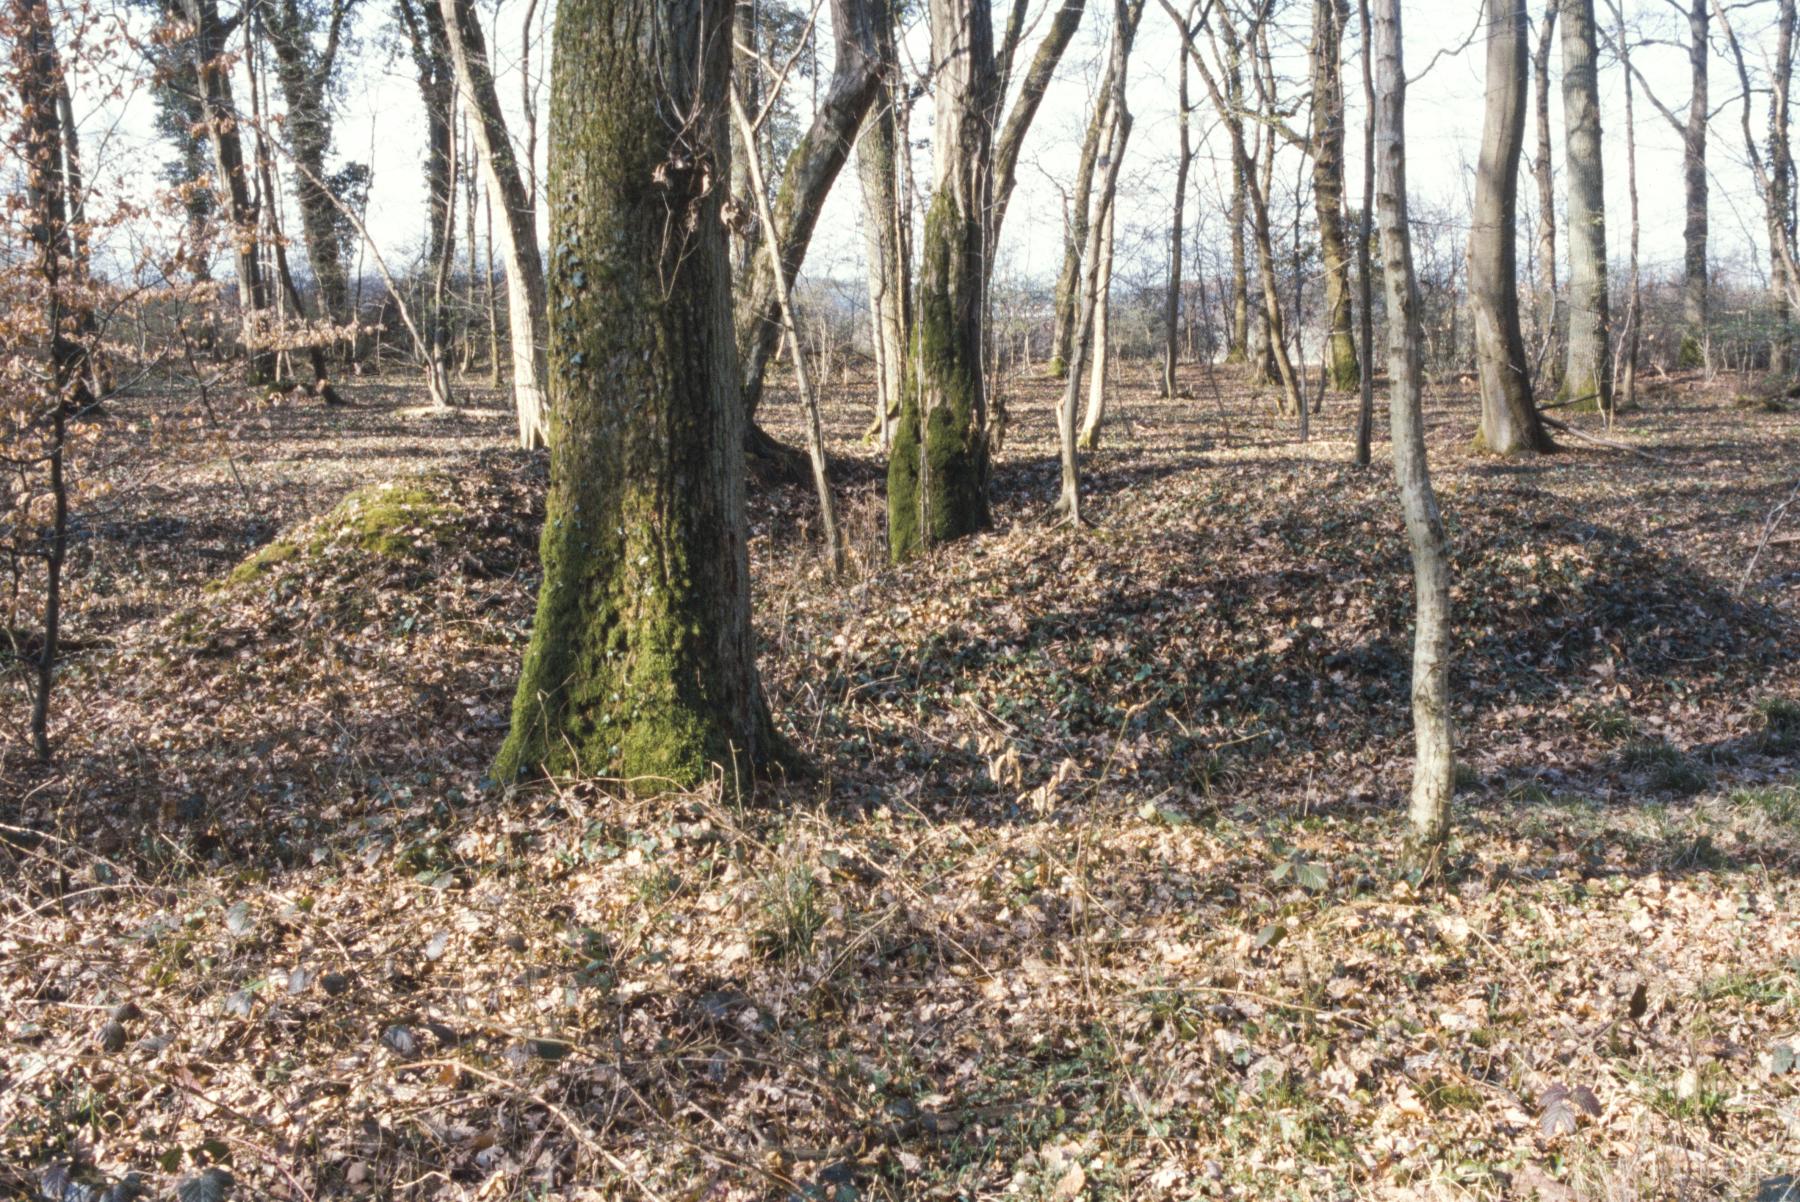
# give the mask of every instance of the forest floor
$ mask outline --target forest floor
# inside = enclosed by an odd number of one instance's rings
[[[1467,387],[1433,391],[1430,447],[1455,553],[1458,822],[1449,887],[1421,894],[1395,868],[1409,768],[1410,571],[1388,467],[1348,468],[1351,403],[1333,397],[1303,446],[1260,396],[1196,370],[1187,400],[1157,400],[1133,365],[1088,476],[1089,529],[1046,527],[1057,472],[1047,382],[1018,382],[994,480],[995,530],[899,570],[884,564],[880,458],[860,443],[868,385],[841,387],[828,416],[854,578],[824,578],[804,487],[752,488],[756,616],[771,707],[813,771],[741,801],[730,786],[641,800],[597,780],[503,796],[487,779],[531,621],[544,462],[505,448],[512,424],[495,393],[439,417],[406,388],[354,383],[342,410],[289,399],[119,399],[75,468],[98,488],[78,508],[53,772],[29,763],[18,668],[0,677],[0,1195],[100,1202],[75,1180],[125,1178],[198,1202],[230,1172],[239,1198],[441,1199],[1745,1199],[1800,1193],[1800,510],[1768,532],[1800,473],[1800,412],[1737,404],[1732,381],[1660,380],[1609,435],[1642,454],[1580,443],[1528,464],[1475,457]]]

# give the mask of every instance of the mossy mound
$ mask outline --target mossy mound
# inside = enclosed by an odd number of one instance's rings
[[[434,474],[408,480],[374,485],[354,491],[329,512],[268,543],[239,563],[230,573],[209,587],[213,590],[243,585],[263,579],[280,566],[348,549],[398,563],[422,561],[449,536],[462,511],[449,480]]]

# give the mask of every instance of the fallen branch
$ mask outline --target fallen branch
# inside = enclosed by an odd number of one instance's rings
[[[1668,466],[1674,466],[1673,460],[1630,445],[1588,434],[1560,420],[1540,415],[1542,422],[1546,425],[1581,440],[1600,446],[1630,453],[1656,463]]]

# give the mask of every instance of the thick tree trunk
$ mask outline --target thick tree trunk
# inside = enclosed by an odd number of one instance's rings
[[[1312,179],[1323,264],[1328,376],[1335,391],[1350,392],[1358,387],[1360,373],[1352,324],[1348,249],[1343,219],[1344,108],[1341,71],[1342,39],[1348,13],[1348,0],[1315,0],[1312,53],[1314,119]]]
[[[1485,115],[1468,252],[1469,288],[1473,311],[1481,403],[1478,445],[1495,454],[1514,455],[1552,449],[1533,400],[1519,315],[1516,258],[1516,208],[1518,171],[1523,147],[1528,73],[1526,0],[1484,0],[1487,46]]]
[[[474,131],[490,207],[497,199],[501,207],[500,246],[505,265],[508,293],[508,328],[512,359],[512,379],[519,445],[528,449],[543,446],[550,430],[545,407],[545,382],[547,378],[546,286],[537,235],[535,207],[526,188],[501,109],[479,20],[472,0],[439,0],[440,12],[461,93],[474,119]]]
[[[1612,386],[1601,127],[1597,82],[1596,35],[1592,0],[1563,0],[1561,7],[1569,250],[1568,353],[1559,396],[1577,406],[1612,411]]]
[[[229,63],[223,58],[231,29],[219,16],[216,0],[171,0],[191,32],[190,43],[199,85],[199,102],[216,168],[215,185],[231,229],[243,338],[249,350],[249,381],[254,384],[266,384],[274,378],[274,354],[257,348],[265,339],[264,329],[271,300],[261,269],[259,209],[252,194],[250,172],[244,158],[238,117],[232,97]]]
[[[730,61],[729,0],[564,0],[557,12],[551,106],[550,231],[552,470],[542,543],[543,583],[506,741],[495,774],[508,781],[535,770],[616,774],[650,787],[699,785],[719,765],[727,782],[778,751],[755,668],[750,613],[741,402],[730,308],[730,269],[715,177],[729,151],[725,117]]]
[[[877,411],[868,433],[886,450],[901,406],[905,375],[911,285],[910,218],[897,150],[907,145],[904,118],[904,84],[899,80],[892,0],[872,0],[879,85],[857,147],[857,165],[861,189],[871,317],[871,337],[877,377]]]
[[[991,17],[987,0],[931,0],[932,63],[937,64],[933,199],[924,221],[913,363],[894,441],[888,474],[890,554],[897,561],[988,526],[988,456],[982,322],[986,273],[985,223],[991,185],[990,126],[995,80]]]
[[[1410,243],[1404,139],[1405,78],[1401,50],[1401,0],[1377,0],[1374,25],[1378,102],[1378,201],[1388,317],[1391,427],[1396,475],[1413,560],[1416,615],[1411,691],[1416,755],[1409,815],[1408,856],[1410,869],[1422,879],[1439,875],[1448,838],[1454,771],[1449,677],[1450,657],[1450,573],[1447,540],[1430,478],[1422,416],[1422,373],[1419,301]]]
[[[880,83],[880,63],[875,44],[875,25],[868,0],[831,0],[835,63],[831,79],[809,130],[788,158],[773,205],[774,228],[760,234],[781,246],[783,266],[790,281],[798,277],[824,202],[851,150]],[[737,333],[747,412],[753,424],[763,394],[767,367],[782,336],[777,283],[771,259],[759,254],[743,269],[737,308]]]

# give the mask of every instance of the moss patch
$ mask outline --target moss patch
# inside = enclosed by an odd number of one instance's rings
[[[332,545],[347,544],[384,559],[402,561],[417,559],[442,541],[447,523],[458,514],[457,506],[443,495],[443,482],[430,476],[401,483],[376,485],[352,492],[328,513],[267,544],[236,565],[227,575],[208,586],[210,592],[258,582],[279,565],[319,554]]]

